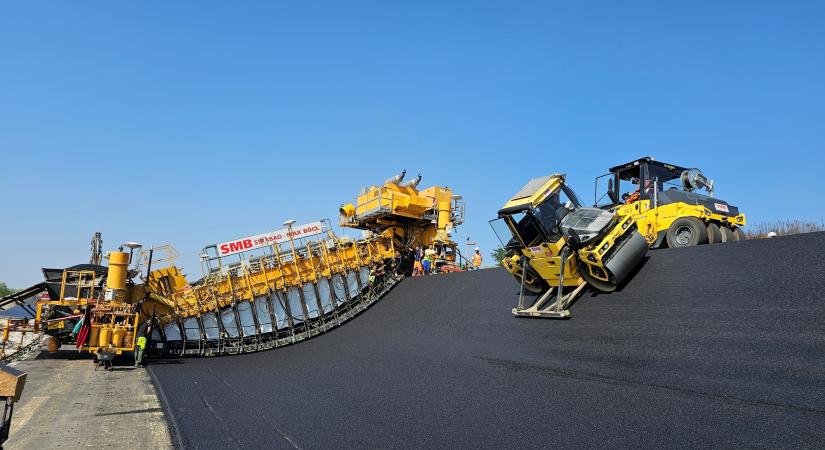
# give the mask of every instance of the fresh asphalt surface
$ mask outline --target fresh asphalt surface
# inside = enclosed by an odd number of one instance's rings
[[[517,283],[501,270],[407,279],[366,312],[330,333],[290,347],[248,355],[157,362],[150,367],[158,383],[179,444],[189,448],[485,447],[490,448],[565,446],[610,447],[823,447],[825,432],[825,232],[783,238],[652,252],[631,283],[612,295],[585,296],[572,307],[573,318],[566,321],[514,318],[509,310],[516,304]]]

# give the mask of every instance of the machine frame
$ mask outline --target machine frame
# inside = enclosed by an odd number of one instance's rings
[[[559,209],[564,208],[564,213],[582,208],[582,204],[573,190],[567,185],[563,174],[553,174],[532,180],[526,185],[498,211],[498,218],[490,221],[491,226],[508,253],[502,262],[503,266],[521,282],[521,288],[518,306],[512,310],[514,315],[533,317],[566,318],[570,316],[568,308],[588,283],[600,291],[610,292],[617,284],[606,268],[606,261],[636,232],[633,217],[616,215],[606,227],[608,231],[583,245],[575,239],[564,234],[560,228],[561,220]],[[532,306],[524,307],[524,289],[539,296]],[[557,300],[549,306],[544,306],[555,291]],[[536,232],[531,236],[525,236],[525,232],[532,228]],[[509,236],[505,235],[500,223],[505,224]],[[553,221],[553,229],[548,230],[548,221]],[[565,202],[561,201],[561,192],[568,198]]]
[[[600,178],[609,177],[606,195],[610,200],[610,204],[600,206],[606,208],[618,207],[617,212],[621,215],[631,215],[635,220],[639,230],[651,247],[655,248],[668,245],[668,232],[671,231],[671,242],[677,246],[687,246],[707,243],[744,240],[745,236],[741,229],[746,225],[746,216],[735,207],[722,200],[714,198],[711,191],[707,196],[696,193],[692,190],[680,190],[674,186],[664,190],[665,183],[681,178],[684,174],[692,169],[657,161],[650,157],[643,157],[625,164],[615,166],[609,169],[609,173],[596,178],[594,194],[598,196],[599,190],[598,185]],[[639,186],[635,199],[619,198],[621,181],[629,181]],[[697,230],[696,225],[699,221],[706,230]],[[690,232],[700,231],[697,236],[691,236]],[[594,203],[599,204],[597,197]]]

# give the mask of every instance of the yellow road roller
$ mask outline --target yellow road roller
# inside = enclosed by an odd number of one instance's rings
[[[619,213],[619,208],[585,208],[576,194],[566,183],[564,174],[553,174],[531,180],[498,211],[498,217],[489,222],[507,253],[502,265],[519,280],[521,286],[518,306],[512,310],[516,316],[529,317],[566,318],[570,316],[569,306],[588,284],[600,292],[611,292],[627,278],[644,258],[648,249],[647,243],[638,230],[633,216]],[[525,305],[525,293],[538,295],[532,305]]]
[[[607,192],[595,201],[597,205],[604,199],[603,208],[617,208],[619,214],[633,216],[640,231],[651,247],[685,247],[713,243],[740,241],[747,239],[742,229],[746,223],[746,216],[735,206],[713,196],[714,183],[699,170],[657,161],[650,157],[645,157],[610,168],[609,173],[596,178],[596,196],[599,192],[599,180],[607,178]],[[699,193],[704,189],[706,194]]]

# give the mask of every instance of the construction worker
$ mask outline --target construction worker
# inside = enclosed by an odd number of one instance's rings
[[[475,251],[472,260],[473,270],[479,270],[481,267],[483,259],[482,255],[480,253],[480,249],[476,246]]]
[[[147,321],[141,325],[138,329],[135,353],[135,367],[143,367],[143,362],[145,354],[145,350],[148,344],[148,340],[152,330],[151,327],[151,323]]]
[[[414,261],[413,276],[422,276],[424,268],[423,270],[422,260],[418,259]]]
[[[435,261],[437,252],[435,251],[434,244],[427,248],[424,252],[424,261],[422,262],[424,270],[424,274],[430,275],[435,268]]]
[[[421,260],[423,257],[423,252],[420,246],[416,246],[414,249],[414,257],[416,261],[421,261]]]
[[[425,275],[429,275],[431,268],[431,261],[429,256],[425,256],[422,260],[421,262],[422,268],[422,273]]]

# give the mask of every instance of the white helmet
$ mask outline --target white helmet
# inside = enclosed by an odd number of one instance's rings
[[[481,250],[477,247],[476,246],[475,251],[479,251]]]
[[[767,233],[767,237],[770,238],[772,238],[777,236],[777,233],[773,231]]]

